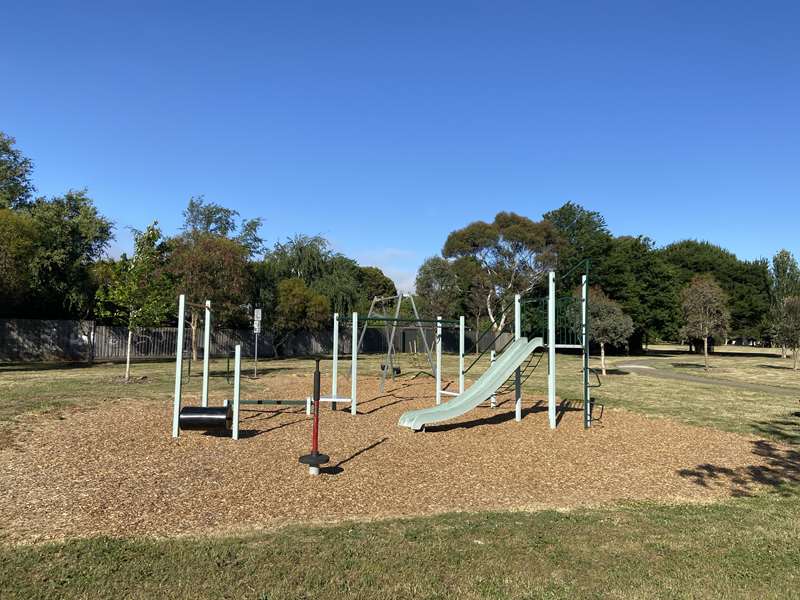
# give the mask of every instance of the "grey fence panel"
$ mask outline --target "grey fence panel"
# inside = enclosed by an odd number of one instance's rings
[[[72,360],[86,360],[91,355],[91,322],[58,320],[11,319],[0,319],[0,360],[11,361]]]
[[[0,319],[0,361],[82,360],[125,361],[128,335],[127,327],[96,325],[90,321],[15,319]],[[177,345],[177,328],[173,327],[136,328],[131,337],[131,359],[136,360],[166,360],[174,358]],[[298,333],[280,341],[277,353],[281,356],[303,356],[332,353],[332,331]],[[237,343],[242,345],[242,356],[253,357],[255,348],[255,337],[251,329],[216,329],[211,334],[210,353],[212,357],[221,358],[232,354]],[[421,332],[415,327],[398,328],[393,344],[397,352],[425,352]],[[360,352],[365,354],[386,352],[388,344],[387,333],[381,329],[367,329]],[[266,332],[258,336],[258,356],[264,358],[275,357],[275,344],[272,334]],[[443,348],[445,352],[458,352],[458,330],[443,331]],[[342,355],[349,355],[351,348],[351,332],[345,329],[339,336],[339,350]],[[191,356],[191,328],[185,328],[184,340],[185,356]],[[203,356],[203,334],[201,326],[197,332],[198,358]],[[467,332],[466,352],[471,352],[474,345],[474,334]],[[431,347],[434,339],[433,329],[426,329],[424,333]]]

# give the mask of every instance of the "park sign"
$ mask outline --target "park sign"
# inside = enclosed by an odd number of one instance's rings
[[[257,307],[254,311],[254,333],[257,334],[261,332],[261,325],[262,309]]]

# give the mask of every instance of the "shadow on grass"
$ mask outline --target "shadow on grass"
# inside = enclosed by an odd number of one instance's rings
[[[778,441],[794,445],[800,445],[800,411],[786,414],[782,417],[756,423],[751,426],[754,432],[767,436]]]
[[[757,366],[760,368],[779,370],[787,370],[791,371],[795,369],[793,369],[793,364],[785,365],[774,365],[762,364]]]
[[[680,476],[691,480],[697,485],[707,488],[728,488],[731,496],[742,497],[754,495],[760,487],[766,486],[782,494],[790,493],[787,485],[800,483],[800,452],[792,449],[781,449],[772,442],[765,440],[753,441],[753,453],[762,459],[762,464],[731,468],[705,463],[692,468],[678,470]]]
[[[678,369],[685,369],[704,370],[705,368],[703,364],[693,363],[688,363],[676,362],[671,364],[672,367]],[[709,370],[713,367],[709,366]]]
[[[0,373],[21,372],[30,372],[54,370],[64,370],[90,368],[97,366],[102,363],[97,362],[93,363],[83,362],[36,362],[34,363],[0,363]]]

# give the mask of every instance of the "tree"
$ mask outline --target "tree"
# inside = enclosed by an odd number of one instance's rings
[[[374,297],[388,297],[397,295],[397,290],[394,282],[384,274],[382,270],[373,266],[367,266],[365,267],[359,267],[359,287],[361,291],[362,297],[365,301],[364,310],[367,310],[369,304]]]
[[[233,239],[249,250],[250,257],[258,254],[263,248],[263,241],[259,236],[259,230],[263,221],[259,218],[243,220],[237,224],[238,212],[215,203],[205,201],[203,195],[190,198],[187,208],[183,213],[184,219],[183,232],[191,237],[200,234],[206,234]]]
[[[40,241],[40,232],[35,222],[29,214],[0,207],[0,306],[2,310],[0,317],[10,317],[32,300],[30,298],[33,288],[31,265],[31,257]]]
[[[683,240],[667,246],[658,253],[674,268],[678,286],[683,287],[697,274],[711,274],[726,293],[731,316],[730,335],[738,337],[760,337],[763,333],[763,321],[769,310],[769,278],[768,265],[765,260],[749,261],[739,260],[734,254],[716,245],[706,242],[694,240]]]
[[[284,242],[277,242],[274,247],[265,257],[265,261],[271,261],[274,265],[274,269],[279,279],[290,278],[300,278],[308,287],[325,275],[328,263],[333,255],[328,243],[322,236],[295,235]]]
[[[197,360],[197,331],[202,310],[199,306],[206,300],[210,300],[217,319],[234,318],[242,315],[243,307],[250,287],[248,265],[249,249],[237,241],[209,233],[197,233],[190,236],[182,235],[170,241],[171,253],[167,269],[175,279],[179,288],[187,294],[187,300],[194,304],[190,309],[191,346],[193,359]]]
[[[332,311],[344,315],[351,313],[358,305],[363,293],[359,285],[360,271],[356,261],[338,254],[329,257],[324,266],[322,275],[312,285],[313,290],[327,298]]]
[[[714,335],[724,335],[730,323],[730,314],[727,308],[727,297],[722,289],[711,275],[695,275],[689,284],[681,293],[681,302],[685,323],[683,331],[686,336],[692,338],[699,338],[703,340],[705,370],[708,371],[708,339]]]
[[[110,221],[100,215],[85,190],[68,192],[63,196],[48,199],[38,198],[24,209],[41,233],[29,259],[33,291],[27,310],[34,315],[46,315],[50,318],[67,317],[87,318],[93,309],[96,289],[96,285],[92,275],[92,265],[101,258],[112,236],[113,227]]]
[[[15,139],[0,131],[0,208],[18,209],[28,205],[35,189],[31,181],[33,165],[31,160],[23,155],[15,146]]]
[[[794,370],[798,370],[798,357],[800,346],[800,296],[788,296],[783,302],[782,318],[777,333],[782,345],[791,349],[793,356],[793,366]]]
[[[602,271],[602,264],[611,246],[613,239],[603,216],[598,212],[588,210],[574,202],[567,202],[559,208],[545,213],[542,218],[553,225],[562,238],[558,259],[558,270],[565,271],[569,269],[579,261],[585,259],[590,259],[593,270]],[[581,271],[576,270],[564,284],[570,288],[580,284]]]
[[[537,222],[514,213],[502,212],[497,214],[493,223],[478,221],[451,233],[446,240],[442,253],[445,258],[472,257],[477,261],[485,275],[488,287],[485,303],[488,315],[496,332],[502,330],[508,317],[508,310],[497,312],[500,307],[517,293],[523,294],[528,292],[541,282],[543,273],[555,264],[558,248],[558,234],[552,224],[546,221]]]
[[[675,271],[653,247],[652,241],[645,237],[623,237],[614,238],[601,270],[596,268],[590,282],[600,285],[609,297],[619,302],[625,312],[633,319],[634,331],[630,343],[634,351],[640,350],[645,335],[670,339],[677,336],[680,318]]]
[[[425,260],[418,270],[415,282],[416,293],[420,301],[420,310],[429,318],[434,318],[438,316],[452,317],[458,309],[460,303],[461,295],[458,276],[451,263],[446,259],[434,256]]]
[[[302,331],[317,331],[330,319],[329,303],[326,297],[309,289],[300,278],[283,279],[277,286],[277,301],[275,313],[274,330],[275,334],[273,343],[276,356],[278,355],[278,350],[292,334]]]
[[[490,286],[486,275],[481,268],[480,264],[472,257],[467,256],[456,259],[451,265],[456,275],[460,294],[460,308],[457,314],[468,315],[475,324],[475,333],[480,336],[481,326],[481,320],[485,314],[485,302]],[[475,346],[477,352],[479,346]]]
[[[173,308],[174,300],[173,287],[166,270],[166,247],[156,222],[154,222],[143,231],[134,231],[134,256],[130,258],[123,254],[119,261],[111,262],[106,282],[97,291],[97,313],[99,317],[126,323],[128,330],[126,354],[125,383],[130,380],[130,359],[133,330],[145,326],[155,326],[161,324]]]
[[[190,320],[192,355],[196,361],[197,355],[197,330],[204,301],[210,300],[218,320],[244,320],[248,317],[244,313],[245,304],[252,291],[250,257],[261,251],[262,241],[258,235],[261,219],[250,219],[237,224],[238,212],[210,202],[201,197],[191,197],[184,213],[183,233],[170,241],[172,249],[168,270],[176,279],[180,288],[187,294],[187,298],[194,306],[190,306]]]
[[[628,341],[634,330],[633,321],[630,316],[626,315],[619,304],[607,297],[600,288],[595,287],[591,290],[589,300],[589,339],[600,345],[602,376],[606,375],[605,349],[607,345],[628,347]]]
[[[772,264],[769,274],[770,303],[769,320],[769,328],[782,347],[782,358],[786,357],[786,339],[782,334],[786,329],[787,309],[790,305],[786,303],[787,299],[794,296],[800,295],[800,269],[796,260],[788,250],[782,249],[772,258]]]

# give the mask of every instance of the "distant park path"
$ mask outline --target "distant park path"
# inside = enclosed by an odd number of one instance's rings
[[[788,387],[735,381],[726,379],[701,376],[682,373],[654,367],[651,365],[665,359],[653,358],[647,359],[637,358],[622,361],[618,364],[612,364],[612,368],[629,373],[633,373],[641,376],[694,383],[738,389],[742,390],[795,397],[800,396],[800,389],[792,389]]]

